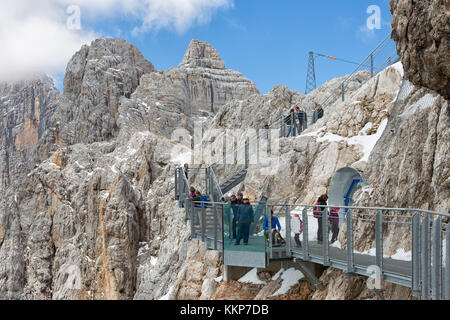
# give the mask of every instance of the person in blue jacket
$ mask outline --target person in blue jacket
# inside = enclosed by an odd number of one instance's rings
[[[244,241],[244,245],[248,245],[249,239],[250,226],[254,221],[254,211],[252,206],[251,206],[248,198],[244,198],[242,205],[240,205],[238,209],[236,218],[237,222],[236,221],[238,232],[237,237],[235,245],[240,245],[241,239]]]
[[[271,226],[269,231],[269,218],[267,217],[264,218],[263,223],[263,231],[264,229],[266,235],[266,239],[268,239],[270,230],[272,230],[272,243],[274,243],[276,238],[277,232],[278,234],[281,230],[282,229],[278,217],[274,216],[274,213],[272,209],[271,214]],[[278,228],[278,232],[277,230]]]

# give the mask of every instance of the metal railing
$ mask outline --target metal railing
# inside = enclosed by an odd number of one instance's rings
[[[272,232],[267,233],[265,250],[268,260],[289,259],[298,259],[340,269],[349,274],[371,277],[376,268],[378,279],[412,288],[413,294],[425,300],[450,300],[450,229],[448,224],[450,214],[410,208],[367,207],[345,206],[322,206],[303,204],[291,204],[269,201],[265,204],[264,217],[268,216],[272,210],[285,220],[284,244],[280,245],[272,238]],[[224,216],[224,208],[228,205],[221,202],[191,203],[185,206],[186,215],[190,217],[192,236],[208,243],[208,249],[224,250],[224,239],[230,236],[226,220],[232,218]],[[403,252],[403,257],[396,254],[389,256],[384,254],[389,247],[385,237],[394,231],[402,234],[403,244],[409,252]],[[330,243],[330,221],[332,229],[339,228],[339,237],[344,243]],[[202,218],[196,219],[194,205],[201,206],[200,213]],[[342,213],[336,218],[329,215],[330,211],[337,209]],[[367,248],[367,244],[372,244],[372,249],[362,252],[356,249]],[[318,218],[313,212],[316,208],[323,210]],[[262,225],[254,228],[256,234],[262,233]],[[298,230],[297,220],[301,221],[302,230]],[[333,224],[333,219],[339,219],[339,224]],[[201,220],[201,225],[196,227],[195,222]]]
[[[389,33],[383,41],[371,52],[369,54],[355,69],[351,74],[347,76],[343,82],[334,90],[332,92],[328,97],[323,100],[320,104],[324,109],[335,102],[341,97],[343,102],[345,99],[345,91],[348,87],[351,80],[355,78],[356,75],[359,71],[366,70],[365,65],[369,62],[371,66],[370,73],[370,77],[368,80],[361,82],[362,85],[371,79],[388,66],[398,61],[398,57],[396,49],[396,45],[394,41],[390,39],[391,33]],[[378,59],[382,62],[379,67],[375,70],[375,60]]]
[[[389,33],[383,41],[373,50],[369,54],[336,88],[332,90],[331,94],[327,96],[324,100],[319,103],[324,110],[329,106],[336,102],[340,97],[344,102],[346,91],[350,83],[356,76],[358,72],[365,70],[370,66],[370,77],[366,80],[361,82],[361,85],[363,85],[387,67],[399,61],[399,57],[397,53],[395,42],[390,39],[391,34]],[[286,116],[282,116],[281,119],[269,125],[271,127],[276,127],[281,129],[281,137],[286,137],[286,127],[285,120]],[[309,111],[307,117],[310,121],[309,123],[313,125],[318,121],[317,110]],[[379,68],[375,67],[376,61],[380,61]],[[301,133],[297,132],[294,130],[293,137]],[[295,124],[292,124],[295,128]],[[306,122],[308,125],[308,120]]]

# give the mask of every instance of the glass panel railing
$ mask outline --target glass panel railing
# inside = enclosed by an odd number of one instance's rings
[[[266,243],[264,231],[261,222],[266,215],[266,205],[228,205],[223,205],[223,215],[224,263],[231,266],[266,267]]]

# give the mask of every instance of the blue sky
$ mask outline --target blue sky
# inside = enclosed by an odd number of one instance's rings
[[[15,21],[15,29],[23,28],[22,33],[28,38],[16,42],[17,37],[1,39],[10,52],[9,56],[0,56],[0,67],[20,67],[26,70],[34,69],[55,75],[60,90],[65,66],[73,53],[80,48],[82,43],[87,43],[95,37],[121,37],[136,45],[158,70],[166,70],[179,64],[190,41],[195,38],[208,42],[217,49],[228,68],[236,70],[255,82],[261,93],[268,93],[275,85],[283,84],[302,93],[305,91],[306,70],[309,50],[357,62],[361,60],[382,40],[389,34],[391,17],[388,0],[324,0],[317,1],[295,0],[272,1],[258,0],[55,0],[45,1],[46,7],[30,0],[16,0],[16,2],[5,2],[0,6],[7,6],[3,11],[10,15],[8,25]],[[319,58],[316,62],[317,81],[319,85],[330,79],[352,73],[354,65]],[[80,5],[82,30],[77,33],[63,31],[67,17],[66,6],[73,3]],[[365,26],[370,15],[366,11],[371,4],[381,7],[381,29],[368,31]],[[18,61],[16,52],[31,52],[30,56]],[[24,8],[29,8],[28,16],[24,14]],[[132,32],[136,28],[142,28],[141,32]],[[33,44],[37,38],[40,43]],[[58,23],[53,19],[58,18]]]
[[[278,84],[285,84],[290,88],[303,93],[305,86],[308,52],[313,51],[358,62],[366,57],[369,52],[390,33],[390,20],[389,1],[343,0],[327,0],[317,1],[295,0],[272,1],[250,0],[235,0],[233,8],[218,10],[208,24],[195,25],[183,33],[164,29],[134,36],[129,32],[136,21],[119,21],[109,27],[99,26],[104,34],[123,37],[135,44],[158,69],[164,70],[179,64],[191,39],[198,39],[208,42],[217,49],[228,68],[236,70],[255,82],[261,93],[266,93]],[[316,62],[316,68],[318,85],[332,78],[350,73],[356,67],[350,64],[319,59]],[[370,15],[366,12],[368,7],[375,4],[381,8],[382,28],[372,32],[362,31]]]

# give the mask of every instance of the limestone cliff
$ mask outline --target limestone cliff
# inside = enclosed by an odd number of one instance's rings
[[[47,78],[32,83],[1,84],[2,179],[4,187],[0,200],[0,297],[6,299],[130,299],[134,297],[160,298],[175,279],[185,260],[190,235],[183,213],[169,195],[173,193],[173,173],[176,167],[189,160],[190,150],[167,139],[178,127],[190,129],[184,120],[194,115],[210,116],[210,112],[234,98],[240,99],[258,93],[254,84],[235,71],[228,71],[211,45],[198,41],[193,41],[181,66],[164,72],[158,71],[144,58],[136,47],[121,39],[100,39],[76,53],[68,64],[64,84],[64,92],[61,97]],[[15,172],[22,164],[26,167]]]
[[[416,85],[428,88],[438,93],[448,100],[450,97],[450,67],[449,63],[450,59],[450,4],[448,0],[424,0],[420,1],[402,0],[390,0],[390,8],[393,16],[392,23],[392,37],[397,43],[397,50],[402,59],[407,78]]]
[[[0,179],[0,191],[3,193],[6,188],[16,181],[22,180],[28,171],[32,169],[35,163],[32,159],[35,146],[42,137],[51,124],[51,119],[57,107],[57,103],[59,98],[59,93],[55,87],[52,80],[45,76],[36,76],[36,79],[11,83],[0,83]]]

